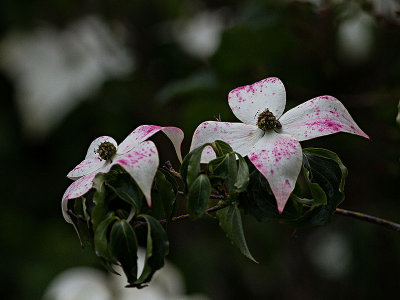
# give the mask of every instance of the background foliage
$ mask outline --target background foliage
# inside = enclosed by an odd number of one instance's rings
[[[0,75],[2,106],[0,112],[0,154],[2,158],[0,228],[0,254],[2,258],[1,294],[4,299],[39,299],[52,277],[67,268],[78,265],[100,267],[89,251],[82,251],[72,227],[63,220],[60,207],[61,196],[70,182],[64,175],[82,160],[91,140],[101,135],[111,135],[119,142],[139,124],[173,125],[182,128],[186,135],[182,152],[187,153],[193,131],[200,122],[220,116],[223,121],[235,121],[227,103],[227,94],[233,88],[271,76],[279,77],[286,86],[288,109],[318,95],[330,94],[341,100],[364,131],[371,137],[371,141],[344,134],[337,134],[303,143],[303,147],[322,147],[337,152],[349,171],[346,183],[346,198],[341,207],[361,211],[399,221],[400,206],[398,193],[400,131],[395,121],[400,89],[400,55],[399,22],[393,14],[379,12],[370,1],[322,1],[320,6],[305,2],[289,1],[185,1],[181,0],[145,1],[0,1],[0,31],[3,38],[12,30],[31,31],[38,27],[50,24],[61,30],[71,22],[87,15],[96,15],[108,24],[118,21],[123,29],[128,48],[135,60],[135,70],[123,78],[109,80],[88,96],[49,133],[40,139],[26,133],[22,126],[16,102],[16,85],[4,71]],[[338,216],[327,227],[296,230],[284,225],[259,223],[250,215],[244,222],[247,242],[259,264],[251,263],[231,246],[215,220],[208,219],[171,224],[169,229],[170,251],[168,258],[183,270],[189,292],[201,292],[215,299],[316,298],[335,299],[339,297],[376,298],[397,291],[400,274],[400,235],[369,224]],[[224,25],[216,53],[195,56],[184,50],[173,36],[174,21],[188,20],[203,11],[218,12]],[[361,12],[366,15],[370,42],[361,41],[361,49],[368,48],[367,54],[351,54],[342,48],[340,39],[341,25]],[[159,149],[161,162],[175,157],[172,147],[164,136],[160,135],[154,138]],[[172,159],[173,166],[179,167],[176,159]]]

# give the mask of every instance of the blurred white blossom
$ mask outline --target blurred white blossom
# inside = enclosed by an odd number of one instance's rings
[[[45,293],[44,300],[83,300],[81,299],[90,300],[112,300],[112,293],[105,274],[95,269],[80,267],[78,268],[73,268],[65,271],[52,280]]]
[[[371,0],[373,7],[374,13],[379,16],[385,17],[389,19],[400,21],[400,2],[397,0]]]
[[[27,134],[34,137],[43,137],[55,126],[81,101],[100,86],[105,80],[125,75],[131,72],[133,68],[133,59],[123,44],[122,35],[113,30],[96,16],[88,16],[71,24],[61,31],[49,25],[38,28],[31,32],[10,32],[1,43],[0,48],[1,66],[15,83],[16,93],[16,98],[24,129]]]
[[[373,31],[375,21],[370,15],[360,10],[354,14],[344,19],[340,24],[338,28],[338,44],[340,57],[348,62],[357,63],[365,61],[370,55],[375,39]]]
[[[221,35],[224,28],[223,15],[221,11],[211,12],[213,11],[204,11],[187,20],[177,21],[173,27],[173,36],[182,48],[188,53],[196,57],[203,58],[207,58],[213,55],[219,47],[221,39]]]
[[[352,260],[351,249],[348,241],[344,235],[339,233],[329,231],[325,229],[321,229],[313,234],[309,239],[306,245],[306,251],[312,264],[317,270],[319,274],[331,279],[338,279],[348,274],[350,269]]]
[[[42,300],[142,300],[208,300],[209,298],[203,295],[185,295],[185,290],[183,277],[178,269],[166,260],[165,266],[154,275],[148,287],[140,289],[132,288],[124,288],[128,281],[120,268],[118,272],[123,275],[107,274],[99,270],[88,268],[73,268],[65,271],[57,276],[49,285]],[[144,266],[145,252],[141,248],[138,252],[138,274],[140,274]]]

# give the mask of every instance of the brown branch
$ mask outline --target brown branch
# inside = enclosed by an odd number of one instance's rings
[[[339,208],[337,208],[335,212],[335,213],[340,215],[347,216],[361,220],[371,223],[375,224],[380,225],[388,229],[393,230],[397,232],[400,232],[400,224],[380,218],[362,213],[343,209]]]
[[[387,220],[377,217],[369,215],[359,212],[338,208],[337,208],[335,212],[336,214],[350,217],[354,218],[371,223],[375,224],[380,225],[388,229],[398,232],[400,232],[400,224]],[[231,204],[225,203],[218,205],[214,206],[206,210],[206,213],[211,213],[220,210],[229,206]],[[179,221],[191,218],[189,214],[186,214],[178,216],[172,218],[171,221]],[[163,223],[168,222],[164,219],[159,221]],[[216,199],[222,199],[217,195],[211,195],[219,197]],[[209,197],[212,199],[214,198]]]

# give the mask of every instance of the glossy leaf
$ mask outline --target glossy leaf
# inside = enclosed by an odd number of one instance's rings
[[[158,220],[148,215],[140,215],[140,218],[144,219],[147,225],[147,237],[146,254],[143,271],[138,279],[132,284],[129,286],[138,287],[142,287],[144,283],[149,282],[155,272],[164,266],[164,262],[165,258],[169,251],[169,243],[167,235],[164,229]]]
[[[140,211],[143,197],[143,194],[140,189],[132,178],[128,173],[124,172],[120,172],[118,175],[112,176],[107,177],[106,185],[112,190],[113,190],[118,197],[134,207],[136,212]]]
[[[208,205],[208,201],[211,193],[211,185],[209,180],[206,175],[202,174],[195,180],[193,184],[190,188],[188,196],[188,211],[191,216],[195,218],[200,216],[204,214],[206,210]]]
[[[236,181],[234,185],[238,192],[241,192],[245,190],[248,185],[250,179],[249,178],[249,169],[247,163],[243,157],[240,154],[236,153],[236,154],[238,158],[238,165]]]
[[[240,211],[236,203],[223,209],[219,210],[216,214],[219,220],[219,225],[225,232],[227,236],[232,242],[236,246],[237,246],[242,254],[254,262],[258,263],[253,257],[250,252],[247,245],[244,234],[243,229],[241,216]]]
[[[186,182],[187,182],[188,187],[190,188],[198,176],[200,171],[200,164],[201,156],[203,149],[208,145],[206,144],[202,146],[193,151],[193,153],[190,159],[190,161],[188,165]]]
[[[312,181],[312,173],[307,168],[303,168],[304,178],[305,176],[306,181],[311,193],[312,197],[311,201],[307,201],[309,202],[308,204],[312,206],[326,205],[327,203],[327,199],[326,195],[324,191],[320,186],[320,185]],[[301,199],[295,199],[298,201]],[[299,202],[305,202],[303,201],[305,200],[301,201]]]
[[[82,217],[84,216],[83,209],[84,211],[83,205],[84,198],[80,197],[74,200],[74,215],[70,215],[73,224],[76,231],[82,247],[87,246],[93,247],[93,233],[91,229],[92,228],[89,228],[87,224],[87,220]]]
[[[304,156],[303,165],[312,175],[311,182],[319,185],[325,193],[327,197],[327,204],[313,208],[306,212],[302,218],[297,222],[296,226],[309,226],[324,225],[329,222],[337,207],[344,199],[344,193],[343,193],[345,181],[347,174],[347,169],[335,153],[324,149],[307,148],[303,150]]]
[[[113,224],[112,229],[110,235],[110,245],[111,253],[121,264],[123,270],[127,277],[129,283],[135,282],[137,278],[137,241],[135,233],[133,229],[130,225],[126,220],[118,220]]]
[[[258,221],[267,222],[275,221],[286,222],[297,219],[301,216],[302,210],[302,206],[291,198],[288,201],[282,214],[279,214],[277,207],[276,201],[265,178],[254,166],[250,165],[251,169],[250,176],[250,180],[248,186],[245,191],[239,194],[240,207],[244,209],[245,213],[253,215]]]
[[[329,150],[321,148],[305,148],[304,150],[303,148],[303,153],[307,156],[306,154],[310,154],[322,158],[326,158],[334,161],[339,167],[342,173],[339,186],[339,190],[342,192],[344,191],[345,181],[348,174],[348,171],[346,167],[345,167],[337,154]]]
[[[215,152],[217,157],[234,152],[231,146],[225,142],[221,140],[214,141],[211,145]]]
[[[178,192],[179,187],[177,182],[174,176],[170,175],[172,174],[166,170],[160,167],[158,171],[160,171],[170,183],[173,189],[175,194]]]
[[[173,186],[170,182],[162,172],[158,171],[156,174],[153,188],[152,197],[153,201],[152,202],[152,214],[155,218],[159,219],[163,218],[170,219],[172,216],[174,205],[176,198],[176,193]]]
[[[96,190],[96,191],[93,196],[93,202],[95,206],[92,211],[91,216],[93,228],[94,232],[95,231],[97,227],[104,219],[105,218],[108,211],[108,207],[106,203],[106,190],[105,185],[104,183],[106,178],[106,174],[100,173],[96,175],[96,176],[93,180],[93,186]]]
[[[108,236],[109,228],[112,224],[117,219],[114,215],[114,213],[109,213],[107,218],[104,219],[97,227],[94,234],[94,243],[97,254],[110,261],[115,262],[115,260],[110,253],[108,245],[109,244],[108,240]]]

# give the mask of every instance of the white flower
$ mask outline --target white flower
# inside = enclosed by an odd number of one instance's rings
[[[205,122],[199,125],[194,134],[191,146],[192,150],[208,142],[212,142],[216,140],[222,140],[230,144],[233,150],[244,156],[248,156],[250,160],[269,182],[272,191],[277,201],[278,209],[281,214],[294,187],[302,165],[302,149],[299,142],[317,137],[340,132],[347,132],[369,138],[357,125],[341,102],[331,96],[321,96],[310,100],[290,110],[282,115],[286,102],[286,93],[282,82],[277,78],[268,78],[253,84],[237,88],[230,92],[228,98],[229,104],[233,112],[243,123],[218,122],[214,121]],[[209,162],[215,155],[209,146],[203,153],[202,158],[203,163]]]
[[[99,89],[103,82],[109,79],[124,77],[133,71],[136,61],[126,46],[122,35],[97,16],[87,16],[67,25],[66,29],[61,31],[49,25],[45,25],[28,32],[9,32],[0,43],[0,67],[4,69],[15,83],[15,95],[22,123],[23,129],[27,135],[37,138],[43,138],[53,129],[83,100]]]
[[[72,223],[67,211],[68,200],[80,197],[92,188],[93,184],[93,180],[98,173],[106,173],[110,170],[112,166],[118,164],[130,174],[142,191],[146,199],[149,206],[151,205],[151,188],[153,180],[159,164],[158,152],[154,143],[145,140],[161,130],[169,137],[173,144],[180,161],[182,161],[180,148],[184,135],[181,129],[174,127],[165,127],[150,125],[143,125],[136,128],[119,146],[114,139],[108,136],[103,136],[96,139],[90,144],[87,154],[84,160],[70,172],[68,173],[67,177],[77,180],[69,186],[62,198],[62,209],[64,217],[68,223]]]

